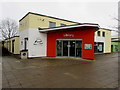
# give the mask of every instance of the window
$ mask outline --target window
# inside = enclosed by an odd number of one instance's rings
[[[102,36],[105,37],[105,32],[104,33],[103,31]]]
[[[56,23],[54,22],[49,22],[49,28],[51,28],[56,27]]]
[[[97,53],[103,53],[104,49],[104,43],[102,42],[95,42],[94,45],[94,52]]]
[[[115,45],[115,52],[118,52],[118,45]]]
[[[66,24],[61,24],[61,26],[66,26]]]
[[[100,36],[100,31],[99,32],[98,30],[97,35]]]

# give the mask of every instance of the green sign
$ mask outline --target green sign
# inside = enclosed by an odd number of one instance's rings
[[[85,49],[92,49],[92,44],[85,44]]]

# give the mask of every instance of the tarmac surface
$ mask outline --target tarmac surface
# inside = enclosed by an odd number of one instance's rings
[[[95,55],[95,61],[88,61],[72,59],[67,58],[65,59],[46,59],[38,58],[23,60],[15,58],[12,56],[3,56],[2,59],[2,88],[117,88],[118,86],[118,53],[113,53],[111,54],[101,54]]]

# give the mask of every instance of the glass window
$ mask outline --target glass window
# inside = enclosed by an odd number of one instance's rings
[[[105,37],[105,32],[104,33],[103,31],[102,36]]]
[[[51,28],[56,27],[56,23],[54,22],[49,22],[49,28]]]
[[[97,35],[100,36],[100,31],[99,32],[98,30]]]
[[[57,43],[57,56],[62,56],[62,41],[58,40]]]
[[[61,26],[66,26],[66,24],[61,24]]]
[[[76,41],[76,57],[81,57],[82,55],[82,41]]]
[[[118,45],[115,45],[115,50],[117,53],[118,49]]]
[[[97,53],[103,53],[104,49],[104,43],[102,42],[95,42],[94,45],[94,52]]]

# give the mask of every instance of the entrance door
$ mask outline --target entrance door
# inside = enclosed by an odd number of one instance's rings
[[[111,52],[113,52],[113,45],[111,45]]]
[[[73,39],[68,40],[64,40],[60,39],[61,40],[57,40],[57,54],[56,52],[57,56],[61,56],[74,57],[81,57],[82,55],[82,41],[80,40],[74,40],[76,39],[72,40]]]
[[[57,40],[57,56],[62,56],[62,41],[61,40]]]
[[[104,43],[102,42],[95,42],[94,45],[94,52],[97,53],[103,53],[104,49]]]
[[[76,41],[76,57],[81,57],[82,55],[82,41]]]
[[[103,52],[103,47],[104,49],[103,44],[103,43],[98,43],[98,52]]]
[[[75,41],[69,41],[70,43],[70,53],[69,51],[70,55],[70,56],[75,57]]]
[[[63,41],[63,56],[68,56],[68,41]]]

